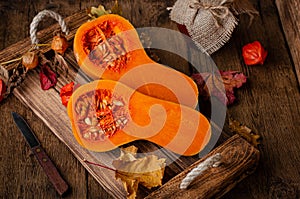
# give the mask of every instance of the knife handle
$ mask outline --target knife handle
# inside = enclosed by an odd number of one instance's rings
[[[64,179],[62,178],[57,169],[53,163],[45,152],[41,146],[37,146],[32,148],[33,152],[37,158],[39,162],[46,174],[49,179],[61,197],[68,189],[68,185]]]

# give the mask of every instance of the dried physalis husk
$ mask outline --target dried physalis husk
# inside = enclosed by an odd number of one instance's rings
[[[38,55],[36,53],[32,52],[29,52],[25,53],[22,57],[22,65],[26,67],[28,69],[33,69],[39,64]]]
[[[52,49],[56,52],[60,53],[61,54],[65,54],[63,53],[67,50],[68,46],[68,42],[64,35],[63,35],[59,33],[55,36],[53,38],[51,45],[51,49]]]

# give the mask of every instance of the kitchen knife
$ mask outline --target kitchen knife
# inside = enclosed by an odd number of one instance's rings
[[[38,160],[39,163],[42,167],[46,174],[58,193],[62,196],[63,194],[67,192],[68,188],[68,184],[66,182],[61,176],[55,166],[50,159],[41,146],[39,142],[34,134],[24,119],[18,114],[12,111],[12,115],[15,122],[20,131],[25,138],[27,142],[34,154]]]

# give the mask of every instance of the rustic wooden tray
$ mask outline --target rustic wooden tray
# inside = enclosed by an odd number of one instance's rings
[[[59,94],[60,88],[67,83],[71,82],[77,77],[78,67],[74,57],[73,51],[69,48],[64,57],[70,67],[67,78],[62,75],[58,78],[58,82],[54,89],[44,91],[40,88],[39,75],[37,71],[33,70],[28,73],[23,83],[13,91],[15,96],[32,110],[52,131],[63,143],[67,145],[74,155],[88,171],[104,188],[108,192],[116,198],[122,198],[126,197],[126,193],[121,183],[115,179],[115,172],[88,164],[82,160],[86,159],[93,162],[97,162],[111,167],[112,160],[116,159],[119,154],[119,150],[103,153],[97,153],[86,150],[79,145],[72,135],[71,126],[66,112],[66,108],[61,104],[61,100]],[[167,158],[167,162],[173,162],[166,167],[163,183],[165,184],[162,189],[165,194],[168,190],[174,192],[174,188],[170,184],[179,179],[191,169],[190,165],[200,160],[198,156],[188,157],[181,157],[167,150],[160,150],[160,156]],[[31,48],[31,40],[28,38],[7,48],[0,52],[0,62],[4,62],[21,56]],[[71,44],[76,31],[79,26],[89,19],[85,12],[79,12],[65,19],[71,33],[66,37]],[[53,32],[59,29],[59,25],[54,25],[37,33],[40,43],[51,43]],[[133,143],[138,147],[141,152],[153,151],[160,148],[156,145],[145,141],[138,141]],[[11,75],[13,70],[18,63],[12,63],[3,67],[2,66],[0,75],[7,79]],[[138,194],[139,198],[145,197],[152,193],[151,197],[157,197],[162,191],[154,193],[155,189],[149,190],[145,188],[140,188]],[[240,137],[233,137],[223,147],[235,142],[238,143],[232,147],[236,150],[241,149],[238,145],[244,141],[235,141]],[[243,148],[248,151],[248,155],[253,153],[258,154],[258,151],[246,143]],[[39,50],[47,56],[51,56],[51,51],[50,47],[41,47]],[[222,188],[222,193],[215,193],[220,196],[227,192],[233,186],[227,186]],[[231,137],[224,132],[219,144]],[[256,161],[258,156],[254,158],[249,158],[248,162],[250,166]],[[231,179],[230,184],[235,185],[232,181],[236,182],[244,178],[245,175],[237,180]],[[234,161],[237,167],[242,162]],[[182,64],[180,68],[176,68],[184,72]],[[172,180],[171,180],[176,174],[181,174]],[[212,127],[218,128],[216,125]],[[251,171],[254,169],[251,166]],[[208,196],[214,196],[213,194]]]

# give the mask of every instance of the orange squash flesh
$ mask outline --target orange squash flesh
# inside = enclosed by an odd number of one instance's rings
[[[137,33],[135,29],[129,21],[118,15],[108,14],[110,15],[104,15],[92,21],[86,23],[79,27],[75,35],[74,42],[74,53],[77,61],[81,69],[89,76],[94,79],[106,79],[120,81],[130,87],[135,89],[144,94],[165,100],[179,103],[178,92],[187,97],[180,101],[181,104],[194,108],[197,106],[198,98],[198,90],[194,81],[189,77],[184,74],[155,62],[149,58],[144,50]],[[109,49],[113,48],[115,46],[108,44],[111,39],[113,42],[116,37],[121,38],[123,46],[126,52],[125,65],[118,71],[108,69],[109,65],[102,65],[91,60],[89,56],[92,51],[102,54],[106,54],[107,50],[103,50],[102,43]],[[92,33],[91,32],[97,31],[103,38],[101,45],[97,45],[92,49],[86,50],[88,45],[85,39],[90,37],[86,36]],[[160,82],[164,79],[177,86],[179,90],[175,92]],[[103,24],[109,24],[115,36],[106,35],[104,30],[101,25]],[[180,84],[172,76],[178,76],[186,80]],[[135,73],[130,73],[137,68],[139,69],[138,75]],[[153,77],[157,80],[155,83],[151,83],[151,77]],[[152,69],[156,69],[161,72],[152,72]],[[151,68],[148,67],[144,68],[143,65],[151,66]],[[139,78],[144,81],[135,81]],[[105,59],[98,61],[102,63]],[[127,75],[127,78],[122,78]]]
[[[190,156],[197,154],[206,146],[211,136],[210,126],[208,120],[200,113],[191,108],[168,101],[166,101],[148,96],[134,90],[122,83],[110,80],[99,80],[83,85],[74,92],[68,104],[67,108],[71,123],[74,136],[80,145],[89,150],[100,152],[108,151],[116,148],[124,144],[137,140],[147,140],[181,155]],[[78,125],[78,115],[76,111],[76,103],[87,93],[102,89],[110,90],[118,96],[122,96],[124,100],[124,107],[129,113],[128,123],[123,128],[116,131],[113,135],[105,137],[103,140],[97,140],[85,139]]]

